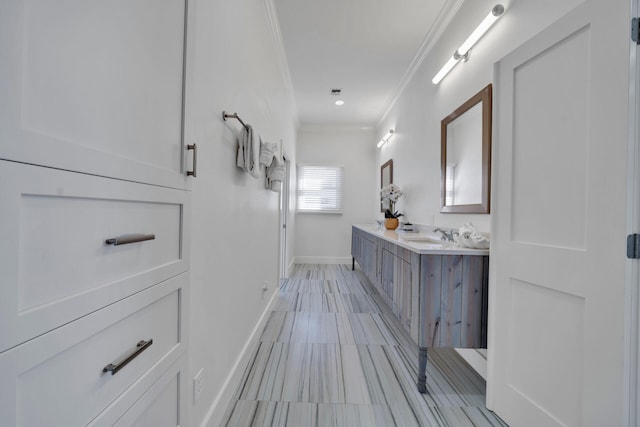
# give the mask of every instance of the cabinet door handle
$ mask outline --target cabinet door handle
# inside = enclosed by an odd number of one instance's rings
[[[194,142],[194,144],[188,144],[187,146],[187,150],[192,150],[194,151],[193,158],[193,170],[191,171],[187,171],[187,176],[191,176],[196,177],[197,169],[197,146]]]
[[[105,240],[105,244],[115,246],[129,244],[134,243],[151,240],[155,240],[155,234],[128,234]]]
[[[129,355],[122,360],[118,362],[109,364],[104,367],[102,373],[110,372],[114,375],[145,350],[153,344],[153,339],[149,339],[147,342],[143,340],[138,342],[135,350]]]

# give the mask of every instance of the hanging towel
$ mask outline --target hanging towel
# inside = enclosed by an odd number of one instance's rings
[[[271,166],[269,169],[269,179],[272,181],[283,181],[285,172],[283,163],[279,156],[274,156],[272,162]]]
[[[275,154],[276,154],[278,147],[276,143],[261,141],[260,146],[260,165],[264,165],[268,167],[271,166]]]
[[[252,175],[255,179],[259,177],[259,161],[260,137],[258,133],[249,125],[242,127],[239,135],[237,157],[236,165]]]
[[[252,137],[252,130],[251,126],[243,127],[242,128],[239,133],[238,138],[238,142],[237,159],[236,163],[237,167],[241,168],[246,171],[248,171],[247,166],[249,159],[250,152],[249,149],[249,141]]]
[[[271,191],[275,192],[279,192],[281,189],[281,187],[282,181],[271,181],[270,186]]]
[[[271,166],[267,170],[267,177],[269,181],[270,185],[272,191],[279,191],[280,187],[280,183],[284,180],[285,172],[284,163],[279,155],[275,155],[272,159]]]

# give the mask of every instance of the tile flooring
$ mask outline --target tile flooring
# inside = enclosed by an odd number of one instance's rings
[[[485,381],[451,349],[430,349],[427,370],[427,394],[419,394],[416,387],[418,351],[360,272],[346,265],[297,265],[290,278],[281,283],[280,291],[260,340],[226,415],[223,425],[230,426],[444,426],[506,426],[497,416],[485,408]]]

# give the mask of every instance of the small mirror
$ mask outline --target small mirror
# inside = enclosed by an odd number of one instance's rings
[[[393,161],[394,160],[390,159],[381,166],[381,189],[393,183]],[[380,208],[380,212],[384,212],[387,207],[381,203]]]
[[[463,104],[447,117],[441,121],[441,213],[490,213],[490,174],[491,152],[492,118],[492,85],[491,83]]]

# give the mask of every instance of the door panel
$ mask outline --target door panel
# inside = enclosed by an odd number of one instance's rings
[[[587,173],[588,130],[589,112],[589,28],[582,28],[523,63],[513,73],[513,121],[519,125],[514,126],[512,179],[514,190],[511,207],[512,227],[512,239],[525,244],[533,244],[580,249],[585,249]],[[562,98],[562,108],[541,108],[541,101]],[[556,215],[559,210],[564,215]]]
[[[509,333],[508,364],[508,382],[514,393],[544,409],[561,423],[572,419],[573,414],[579,413],[581,401],[583,328],[584,298],[554,290],[553,287],[543,286],[512,279],[509,284],[512,299],[508,323],[512,326]],[[562,378],[561,382],[556,380]]]
[[[85,1],[7,0],[0,3],[0,51],[3,55],[0,84],[4,102],[0,114],[0,158],[144,182],[184,187],[182,131],[183,81],[186,0]]]
[[[626,127],[628,88],[628,5],[623,1],[606,2],[587,1],[499,62],[496,68],[497,121],[494,165],[492,271],[490,290],[490,327],[488,373],[488,405],[509,424],[523,426],[621,425],[624,282],[624,259],[626,171]]]

